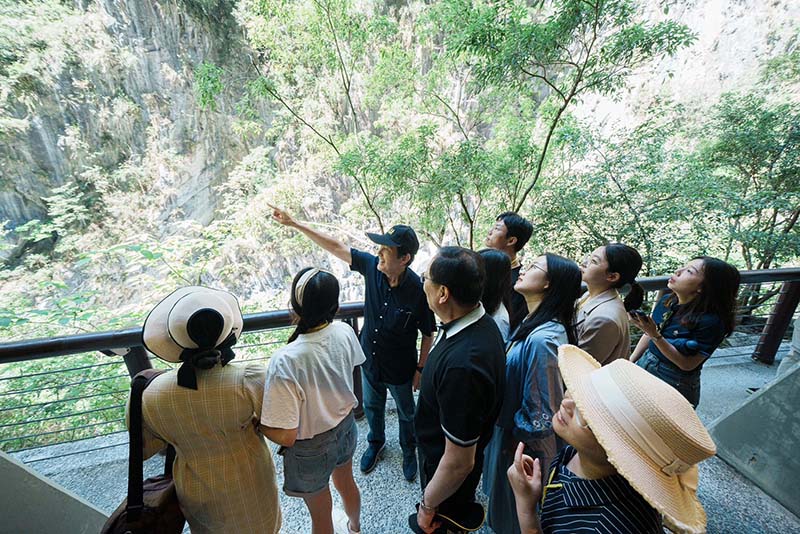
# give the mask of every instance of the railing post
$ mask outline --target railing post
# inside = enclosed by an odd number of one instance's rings
[[[358,401],[358,405],[354,410],[354,415],[357,420],[364,418],[363,401],[363,394],[362,383],[361,366],[357,366],[353,371],[353,378],[354,392]],[[357,318],[348,318],[343,321],[351,326],[358,337],[359,332]]]
[[[130,347],[127,353],[123,354],[123,358],[131,378],[137,374],[142,370],[152,368],[152,365],[145,349],[141,346],[133,346],[135,347]]]
[[[754,360],[770,365],[774,363],[775,357],[783,336],[792,320],[794,312],[800,301],[800,281],[783,282],[776,303],[765,325],[756,348],[751,357]]]

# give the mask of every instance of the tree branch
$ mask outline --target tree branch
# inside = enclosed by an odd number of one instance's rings
[[[635,223],[638,228],[646,249],[646,260],[648,267],[648,273],[652,262],[652,244],[649,235],[642,222],[639,213],[634,207],[632,202],[628,196],[616,174],[612,171],[612,166],[604,152],[596,146],[595,151],[600,155],[604,162],[606,167],[606,172],[619,191],[625,204],[633,217]]]
[[[341,156],[339,149],[329,136],[325,136],[306,120],[297,112],[293,108],[277,91],[269,87],[265,87],[265,89],[269,94],[279,102],[300,122],[308,128],[334,150],[337,155]],[[263,77],[259,68],[251,56],[251,63],[259,76]]]
[[[576,94],[591,56],[591,52],[597,39],[597,32],[599,20],[598,6],[595,6],[595,15],[593,25],[592,38],[588,47],[582,39],[581,41],[587,53],[586,57],[580,68],[576,72],[574,80],[569,92],[563,102],[550,125],[545,141],[537,162],[536,171],[533,178],[515,207],[514,211],[520,211],[523,204],[530,193],[537,183],[541,176],[545,159],[554,133],[560,121],[561,116],[569,105]]]
[[[554,91],[560,96],[562,100],[565,100],[565,97],[562,91],[549,80],[546,76],[535,73],[528,70],[524,68],[520,68],[521,72],[531,77],[539,79],[543,81]]]
[[[444,105],[453,116],[456,124],[466,141],[470,141],[467,133],[463,127],[459,116],[458,112],[451,107],[447,102],[438,95],[434,93],[429,93],[437,100]]]
[[[319,1],[314,2],[324,11],[335,47],[337,55],[339,67],[343,85],[352,117],[354,132],[358,132],[357,114],[352,101],[350,89],[351,89],[351,78],[347,71],[333,22],[330,12],[329,6],[323,6]]]

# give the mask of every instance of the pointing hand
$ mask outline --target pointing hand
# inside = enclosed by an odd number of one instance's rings
[[[292,226],[296,223],[291,216],[285,211],[273,205],[268,203],[267,205],[272,209],[272,218],[277,222],[283,225]]]

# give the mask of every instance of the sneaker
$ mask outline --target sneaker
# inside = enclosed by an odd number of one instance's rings
[[[416,477],[418,468],[416,454],[413,453],[408,455],[404,454],[403,459],[402,465],[403,473],[405,479],[410,482],[414,481]]]
[[[349,520],[344,510],[334,506],[333,512],[334,534],[360,534],[360,531],[356,531],[350,528]]]
[[[369,444],[360,461],[360,468],[362,472],[366,474],[371,472],[376,466],[383,454],[385,448],[385,444],[377,445]]]

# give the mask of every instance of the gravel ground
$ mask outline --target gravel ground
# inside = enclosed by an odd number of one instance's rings
[[[126,490],[127,468],[127,435],[116,435],[17,454],[20,460],[91,502],[105,512],[111,512],[123,498]],[[800,520],[717,457],[701,464],[699,494],[708,514],[708,532],[712,534],[777,533],[800,533]],[[413,512],[420,493],[418,480],[410,484],[403,479],[401,469],[402,456],[397,439],[397,420],[393,404],[390,399],[387,417],[387,446],[384,458],[372,473],[364,475],[358,470],[358,461],[366,446],[367,425],[365,418],[358,422],[359,442],[354,459],[356,480],[362,492],[362,532],[369,534],[408,533],[407,516]],[[773,378],[777,364],[771,367],[751,362],[748,356],[737,354],[748,352],[740,348],[719,353],[725,358],[716,358],[704,366],[702,389],[703,395],[697,412],[707,425],[732,410],[748,397],[746,387],[761,387]],[[281,495],[281,503],[284,519],[282,532],[286,534],[309,534],[310,520],[302,500]],[[157,457],[147,462],[146,473],[150,475],[160,472],[163,460]],[[274,455],[280,485],[282,478],[282,457]],[[35,460],[64,454],[68,456],[44,461]],[[105,446],[105,448],[87,453],[69,454]],[[341,506],[338,495],[333,491],[335,506]],[[479,533],[492,534],[492,530],[485,526]]]

